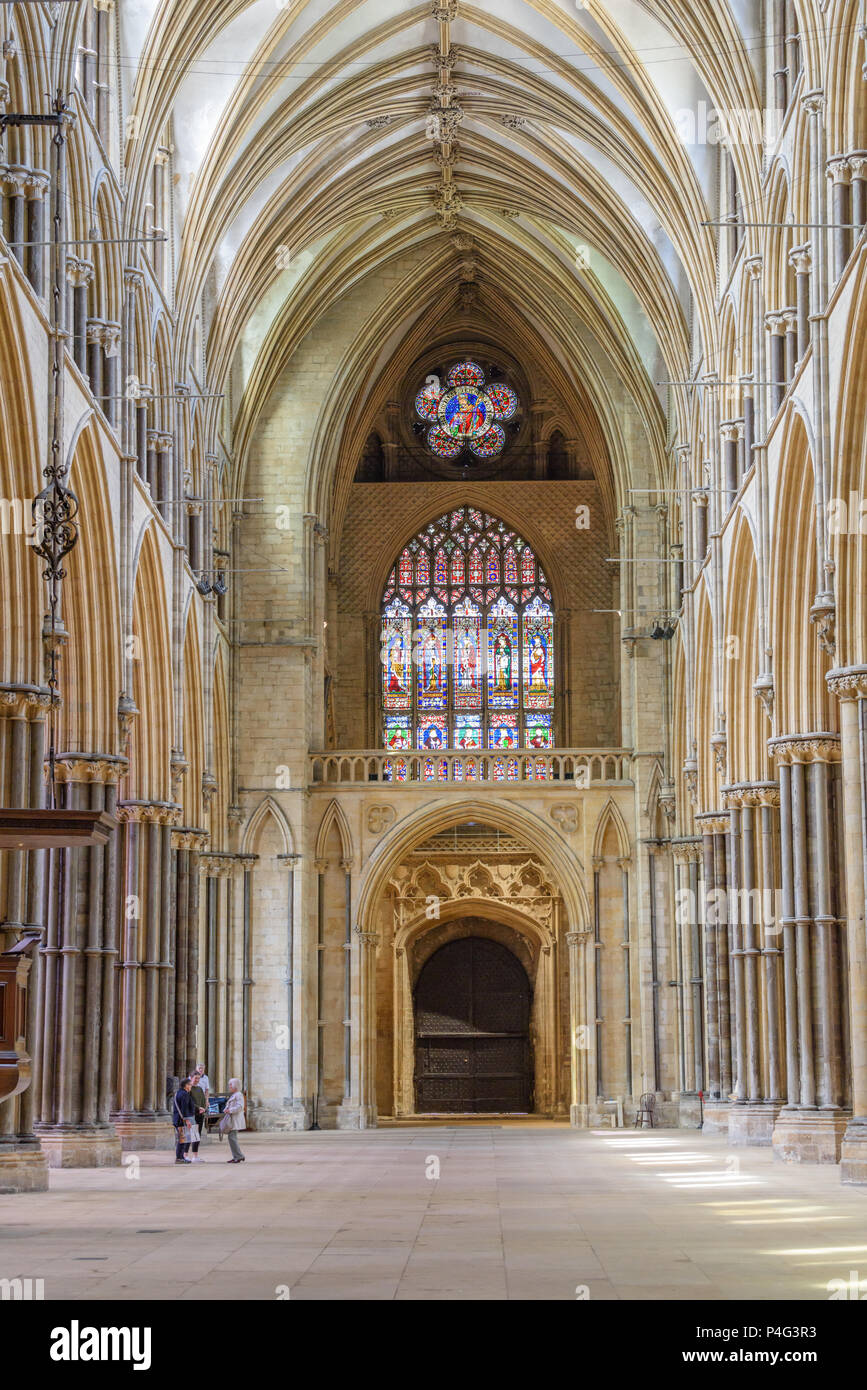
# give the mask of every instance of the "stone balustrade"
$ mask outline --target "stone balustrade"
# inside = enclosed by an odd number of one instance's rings
[[[562,790],[564,783],[578,788],[631,782],[633,758],[627,749],[560,749],[546,751],[526,750],[479,751],[452,750],[420,751],[351,750],[313,753],[309,761],[309,782],[312,786],[380,783],[409,787],[423,783],[494,786],[531,782],[538,784],[552,783]]]

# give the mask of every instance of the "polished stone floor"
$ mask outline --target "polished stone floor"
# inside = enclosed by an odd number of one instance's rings
[[[0,1278],[44,1278],[46,1299],[277,1299],[307,1300],[762,1299],[827,1300],[834,1279],[867,1281],[867,1190],[841,1187],[837,1168],[782,1165],[766,1149],[730,1150],[722,1138],[683,1131],[578,1131],[550,1123],[387,1126],[367,1133],[328,1132],[241,1136],[248,1162],[229,1169],[225,1146],[212,1139],[202,1150],[206,1161],[184,1170],[174,1166],[172,1153],[149,1153],[117,1170],[53,1172],[49,1194],[0,1197]]]

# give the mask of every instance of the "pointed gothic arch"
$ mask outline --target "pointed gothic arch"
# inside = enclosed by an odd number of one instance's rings
[[[245,827],[242,843],[242,852],[247,853],[254,853],[267,824],[273,822],[281,840],[283,854],[290,856],[294,854],[294,839],[289,821],[279,803],[269,794],[257,805]]]

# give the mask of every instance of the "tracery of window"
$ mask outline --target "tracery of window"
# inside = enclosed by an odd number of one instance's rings
[[[548,749],[553,746],[554,690],[554,617],[549,584],[530,545],[503,522],[475,508],[463,506],[430,523],[403,549],[387,581],[382,604],[382,672],[383,746],[391,751],[410,750]]]

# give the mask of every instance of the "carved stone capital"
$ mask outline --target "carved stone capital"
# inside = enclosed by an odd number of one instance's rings
[[[66,280],[75,288],[83,288],[90,284],[94,276],[94,268],[93,264],[73,255],[67,255],[65,266]]]
[[[702,857],[702,838],[693,836],[674,839],[670,842],[672,857],[676,863],[685,864],[700,862]]]
[[[732,419],[720,423],[720,431],[723,442],[732,443],[736,443],[743,437],[744,431],[744,419]]]
[[[129,767],[127,759],[108,755],[94,755],[71,753],[60,754],[55,763],[55,781],[60,784],[90,784],[117,785],[127,774]],[[50,775],[47,761],[45,767],[46,778]]]
[[[841,744],[839,735],[825,731],[792,735],[784,735],[768,741],[768,751],[778,765],[798,763],[832,763],[841,761]]]
[[[794,269],[797,275],[808,274],[812,269],[812,248],[808,243],[794,248],[788,254],[789,265]]]
[[[43,170],[29,170],[25,182],[25,191],[27,198],[31,201],[42,201],[50,185],[50,176]]]
[[[209,878],[231,878],[240,867],[240,856],[210,851],[201,854],[201,863],[205,876]]]
[[[180,826],[172,829],[171,838],[172,849],[200,852],[206,848],[210,837],[208,832],[200,828]]]
[[[850,184],[852,175],[852,170],[849,155],[838,155],[827,160],[825,168],[826,175],[834,184]]]
[[[182,807],[173,803],[130,801],[119,803],[116,813],[117,820],[124,824],[154,824],[164,826],[176,826],[180,824],[182,813]]]
[[[856,666],[847,668],[837,668],[828,672],[826,676],[826,683],[830,692],[838,697],[841,701],[867,698],[867,666]]]
[[[779,784],[773,782],[736,784],[722,789],[723,804],[727,809],[754,808],[765,806],[778,806],[780,802]]]
[[[0,718],[23,718],[33,720],[44,719],[51,707],[51,695],[46,691],[41,691],[35,688],[22,686],[18,687],[10,685],[0,687]]]

